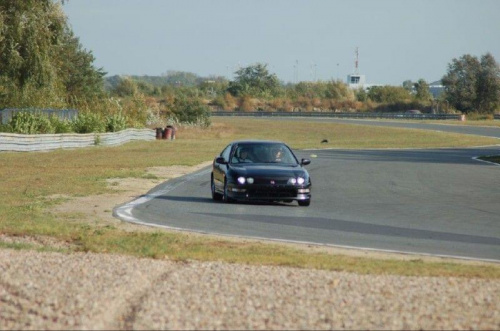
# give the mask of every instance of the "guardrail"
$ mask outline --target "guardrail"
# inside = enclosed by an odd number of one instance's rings
[[[155,131],[150,129],[128,129],[122,131],[111,133],[70,134],[47,134],[31,135],[4,133],[0,133],[0,151],[44,151],[65,148],[75,148],[88,147],[98,145],[110,146],[123,144],[130,141],[137,140],[155,140],[156,136]]]
[[[370,118],[387,119],[407,119],[430,120],[461,120],[463,115],[457,114],[421,114],[399,113],[347,113],[325,112],[264,112],[260,111],[252,112],[228,111],[215,111],[211,113],[214,116],[236,116],[259,117],[317,117],[340,118],[345,118],[366,119]]]

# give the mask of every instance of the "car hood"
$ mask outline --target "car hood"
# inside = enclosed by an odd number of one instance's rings
[[[231,169],[239,175],[247,177],[269,177],[276,178],[306,176],[307,172],[306,170],[299,166],[283,166],[271,164],[261,165],[252,164],[248,165],[243,165],[239,164],[237,165],[231,165]]]

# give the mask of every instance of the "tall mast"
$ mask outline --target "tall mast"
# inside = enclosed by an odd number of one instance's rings
[[[358,75],[359,73],[359,66],[358,68],[359,60],[359,49],[360,48],[356,47],[355,52],[355,74]]]

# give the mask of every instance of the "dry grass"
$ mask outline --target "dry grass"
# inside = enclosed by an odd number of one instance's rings
[[[500,127],[500,120],[468,120],[464,121],[452,120],[403,120],[406,122],[418,123],[435,124],[457,125],[460,126],[477,126],[496,127]],[[401,120],[397,120],[397,122],[402,122]]]
[[[265,244],[249,244],[189,236],[185,234],[162,232],[128,232],[110,225],[104,226],[83,221],[79,215],[55,215],[48,212],[49,207],[62,201],[68,196],[86,196],[109,192],[105,181],[110,178],[141,177],[146,175],[146,168],[175,165],[195,165],[211,159],[231,140],[249,138],[283,140],[295,148],[311,148],[326,147],[319,142],[326,137],[330,142],[327,147],[350,148],[381,148],[396,147],[403,148],[484,145],[498,143],[497,139],[413,130],[360,126],[346,124],[248,119],[217,119],[210,129],[188,127],[179,129],[176,141],[133,142],[119,147],[101,147],[33,153],[1,153],[0,161],[0,233],[12,236],[49,236],[68,243],[73,250],[116,253],[158,258],[214,260],[243,263],[286,265],[368,273],[387,273],[398,274],[500,278],[500,267],[385,260],[333,255],[322,253],[306,253],[294,249]]]
[[[498,139],[448,133],[398,128],[383,128],[373,126],[325,122],[313,122],[290,120],[249,119],[235,118],[216,118],[216,123],[237,128],[236,133],[233,137],[240,139],[252,138],[278,140],[285,141],[293,148],[301,149],[306,148],[342,148],[353,149],[376,148],[424,148],[447,147],[460,147],[499,144]],[[330,140],[328,145],[320,144],[324,138]]]

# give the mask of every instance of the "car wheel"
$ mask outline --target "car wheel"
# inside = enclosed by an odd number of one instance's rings
[[[223,198],[222,198],[224,202],[228,203],[234,201],[234,200],[229,197],[228,194],[227,182],[225,179],[224,184],[224,191]]]
[[[215,185],[213,177],[213,175],[212,174],[211,181],[211,187],[212,199],[218,201],[222,200],[222,196],[221,194],[216,192],[215,189]]]
[[[311,200],[310,199],[308,200],[298,200],[298,202],[299,206],[303,206],[306,207],[310,205]]]

